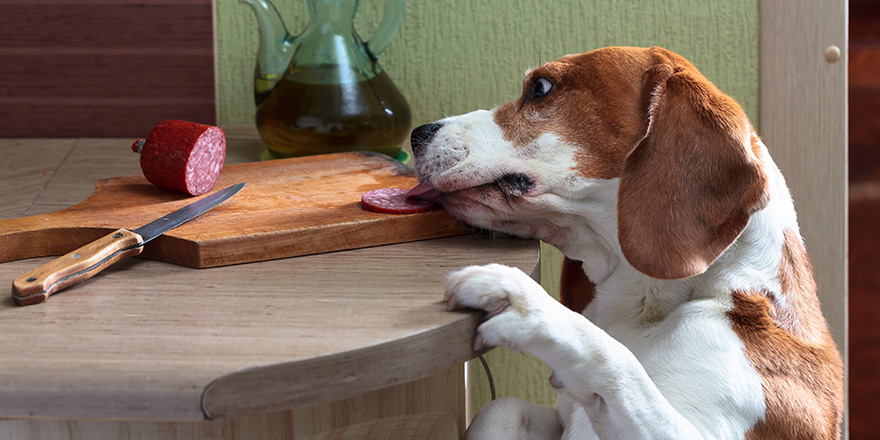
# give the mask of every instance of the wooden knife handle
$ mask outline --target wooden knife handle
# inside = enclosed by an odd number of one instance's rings
[[[47,300],[49,296],[64,288],[84,281],[94,276],[110,265],[124,258],[140,254],[143,249],[143,238],[138,234],[126,229],[120,229],[110,234],[45,264],[20,276],[13,281],[12,292],[13,299],[17,305],[28,305],[40,303]]]

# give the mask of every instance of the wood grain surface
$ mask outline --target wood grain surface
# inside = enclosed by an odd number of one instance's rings
[[[77,1],[42,0],[24,1],[0,1],[0,57],[4,66],[0,73],[0,136],[38,137],[85,136],[144,136],[157,121],[174,118],[213,124],[215,120],[215,97],[212,2],[208,0],[171,1],[167,0]]]
[[[30,307],[15,307],[10,299],[0,302],[0,388],[0,418],[52,418],[58,421],[0,421],[0,433],[57,432],[60,438],[91,438],[90,433],[109,435],[136,429],[168,436],[127,438],[227,438],[250,424],[257,433],[269,423],[288,426],[289,438],[316,434],[353,423],[416,412],[455,412],[462,429],[465,422],[461,363],[475,356],[471,338],[482,317],[474,312],[447,312],[442,301],[442,282],[449,271],[471,264],[504,263],[532,273],[538,261],[538,242],[470,234],[460,236],[198,270],[159,261],[136,259],[122,261],[89,281],[58,293],[49,302]],[[0,200],[19,200],[12,215],[55,211],[66,199],[69,206],[87,197],[96,176],[138,166],[126,163],[130,154],[114,147],[123,141],[81,139],[71,143],[49,141],[62,160],[45,159],[45,163],[59,163],[44,174],[35,163],[45,158],[24,153],[39,146],[36,141],[0,140],[0,148],[18,161],[0,164],[0,176],[10,176],[23,169],[35,170],[15,183],[30,193],[0,193]],[[0,263],[0,283],[7,282],[50,258],[39,258]],[[232,143],[227,159],[252,156]],[[194,421],[162,425],[147,420]],[[99,421],[109,419],[142,420],[129,422]],[[200,422],[210,415],[219,422]],[[105,165],[89,158],[103,156]]]
[[[335,154],[231,165],[225,167],[214,187],[218,190],[232,184],[246,182],[247,186],[238,194],[218,207],[160,236],[145,246],[143,257],[198,268],[211,267],[464,234],[469,231],[442,210],[406,215],[383,214],[362,210],[359,198],[364,191],[385,187],[413,188],[418,182],[412,169],[384,155],[363,153]],[[134,229],[193,202],[195,198],[157,188],[140,175],[99,180],[92,196],[75,206],[55,212],[0,221],[0,262],[69,252],[121,227]]]

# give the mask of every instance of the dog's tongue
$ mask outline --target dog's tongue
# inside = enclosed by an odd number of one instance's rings
[[[425,200],[434,201],[440,196],[441,192],[436,188],[432,185],[428,183],[421,183],[412,189],[406,194],[407,198],[412,197],[419,199]]]

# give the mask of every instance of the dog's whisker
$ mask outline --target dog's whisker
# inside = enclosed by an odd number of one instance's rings
[[[539,66],[545,64],[542,62],[542,58],[540,48],[536,42],[533,42],[533,46],[537,55],[538,60],[538,64]]]

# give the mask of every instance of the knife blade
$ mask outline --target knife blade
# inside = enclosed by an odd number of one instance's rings
[[[99,239],[21,275],[13,281],[12,296],[15,303],[20,306],[40,303],[46,301],[49,296],[67,287],[87,280],[121,259],[140,254],[145,243],[217,206],[235,195],[244,187],[246,183],[238,183],[196,201],[134,230],[119,229]]]

